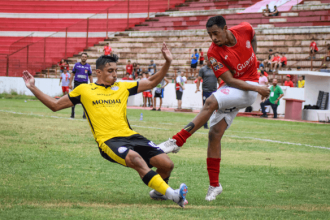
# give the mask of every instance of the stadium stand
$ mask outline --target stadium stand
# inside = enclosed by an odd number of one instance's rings
[[[314,69],[319,69],[330,38],[330,18],[329,14],[330,8],[330,0],[316,1],[304,1],[297,5],[287,12],[282,12],[276,17],[263,17],[261,13],[241,13],[245,8],[259,1],[220,1],[211,2],[195,1],[178,2],[174,4],[166,11],[166,5],[164,10],[157,13],[148,19],[136,20],[137,25],[129,25],[129,29],[121,34],[111,35],[109,39],[97,38],[88,43],[89,48],[85,50],[90,55],[89,62],[95,69],[95,59],[102,54],[103,47],[109,40],[113,49],[119,56],[119,73],[123,75],[127,59],[139,63],[142,67],[146,67],[152,58],[159,67],[163,63],[159,49],[162,42],[166,41],[174,54],[175,60],[167,76],[173,77],[175,67],[184,70],[189,68],[189,60],[190,54],[194,48],[202,48],[205,54],[210,44],[210,40],[205,30],[205,23],[209,17],[221,14],[226,18],[229,27],[244,21],[250,22],[256,31],[258,42],[258,59],[262,60],[267,57],[269,48],[279,52],[285,52],[288,59],[287,68],[294,70],[300,67],[309,71],[312,64]],[[84,41],[71,39],[70,45],[77,45],[67,51],[67,55],[48,61],[54,64],[63,58],[73,56],[68,58],[71,68],[77,60],[85,45]],[[311,37],[315,37],[319,50],[314,60],[310,61],[307,56]],[[42,72],[54,77],[59,74],[59,70],[54,65]],[[103,28],[95,23],[93,32]],[[122,19],[122,25],[126,30],[125,19]],[[102,19],[98,19],[99,25],[103,24]],[[53,51],[58,47],[54,42]],[[67,19],[68,24],[73,19]],[[120,19],[114,22],[120,24]]]
[[[135,25],[145,20],[148,16],[158,12],[164,12],[169,8],[184,2],[184,0],[174,0],[168,1],[162,0],[154,1],[156,0],[104,1],[16,1],[10,1],[0,0],[0,63],[0,75],[10,75],[14,76],[19,75],[22,69],[28,69],[33,73],[37,72],[56,63],[64,57],[69,57],[105,38],[112,35],[116,32],[120,32]],[[32,33],[34,33],[30,42],[34,42],[27,48],[25,44],[17,53],[13,54],[8,58],[10,45]],[[27,65],[33,62],[33,67]]]

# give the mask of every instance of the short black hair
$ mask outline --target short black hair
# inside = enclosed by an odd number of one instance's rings
[[[264,75],[264,70],[261,70],[261,74]]]
[[[103,69],[106,64],[109,63],[116,63],[118,60],[118,56],[115,54],[111,55],[113,56],[105,55],[103,55],[99,57],[96,61],[96,69]]]
[[[88,58],[88,54],[85,52],[81,53],[81,57],[83,55],[86,55]]]
[[[206,28],[209,28],[213,26],[213,25],[217,25],[219,27],[223,29],[224,27],[225,25],[226,27],[226,20],[222,17],[224,16],[219,16],[221,15],[217,16],[216,16],[209,18],[206,24]]]

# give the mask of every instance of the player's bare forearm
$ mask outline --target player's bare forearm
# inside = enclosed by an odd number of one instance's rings
[[[139,83],[138,92],[140,92],[151,89],[157,86],[165,76],[167,73],[172,62],[166,61],[164,65],[162,67],[157,73],[153,75],[147,80],[141,80]]]
[[[93,83],[93,77],[94,76],[90,75],[89,76],[90,83]]]
[[[68,96],[64,96],[59,99],[58,100],[52,97],[51,97],[44,93],[40,90],[34,85],[28,87],[29,89],[35,96],[37,98],[46,106],[51,110],[55,112],[65,108],[72,107],[73,105]]]
[[[33,76],[26,70],[24,71],[23,72],[23,79],[27,88],[45,105],[50,109],[53,111],[57,111],[65,108],[73,106],[73,105],[68,96],[64,96],[58,100],[49,96],[45,94],[41,91],[35,86],[35,80]]]
[[[255,54],[257,53],[257,41],[256,36],[255,34],[251,42],[252,47]]]

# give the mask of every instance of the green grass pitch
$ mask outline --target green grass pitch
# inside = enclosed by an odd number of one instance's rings
[[[275,121],[260,119],[237,117],[223,139],[220,181],[224,189],[222,194],[215,201],[209,202],[204,200],[208,187],[208,178],[206,167],[207,130],[201,129],[189,139],[179,154],[169,154],[175,165],[169,184],[176,189],[182,181],[189,186],[188,200],[189,204],[183,210],[171,201],[152,201],[148,194],[151,189],[145,186],[135,171],[107,161],[101,157],[87,122],[82,119],[82,106],[76,106],[76,120],[69,120],[70,108],[54,113],[34,99],[25,102],[25,98],[0,97],[0,220],[17,219],[174,219],[330,219],[330,148],[330,125]],[[195,114],[189,114],[135,110],[128,110],[128,118],[133,129],[157,144],[166,140],[177,132],[193,118]],[[138,120],[143,112],[143,121]]]

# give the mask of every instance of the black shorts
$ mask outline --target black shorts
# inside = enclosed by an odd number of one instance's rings
[[[74,81],[74,88],[75,88],[82,84],[86,84],[89,82],[82,82]]]
[[[203,65],[204,61],[205,60],[200,60],[200,65]]]
[[[285,67],[286,66],[284,61],[282,62],[281,63],[281,67]]]
[[[315,50],[314,51],[314,52],[313,51],[313,50],[312,48],[311,53],[312,53],[315,53],[319,51]]]
[[[159,148],[158,148],[156,144],[142,136],[138,134],[127,137],[116,137],[104,142],[99,147],[100,152],[103,157],[111,162],[120,164],[127,167],[125,159],[130,149],[138,153],[144,160],[151,169],[152,165],[150,163],[151,158],[160,154],[165,153]]]
[[[197,63],[193,64],[191,64],[191,68],[196,69],[197,67]]]
[[[183,92],[178,90],[176,90],[176,98],[177,100],[181,100],[182,98],[182,96]]]
[[[163,98],[162,95],[162,93],[156,93],[156,91],[154,94],[154,98]]]

